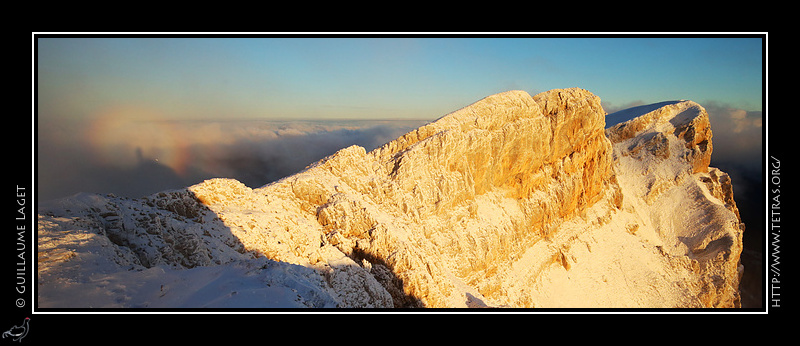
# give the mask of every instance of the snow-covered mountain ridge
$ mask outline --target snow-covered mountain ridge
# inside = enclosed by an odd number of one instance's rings
[[[738,307],[743,225],[740,221],[728,175],[709,166],[712,133],[706,111],[692,101],[670,102],[618,124],[609,124],[597,96],[578,88],[553,90],[532,96],[519,90],[492,95],[419,128],[369,153],[357,145],[345,148],[296,174],[256,189],[231,179],[212,179],[184,189],[161,192],[138,200],[85,193],[39,205],[37,290],[39,307],[243,307],[266,308],[307,307],[385,308],[392,307],[623,307]]]

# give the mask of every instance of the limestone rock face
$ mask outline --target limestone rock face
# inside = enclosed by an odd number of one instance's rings
[[[606,129],[606,115],[597,96],[578,88],[553,90],[532,96],[522,91],[510,91],[488,97],[419,128],[368,153],[359,146],[347,147],[293,175],[254,190],[232,179],[212,179],[190,187],[140,200],[104,199],[101,207],[67,202],[73,210],[39,207],[40,250],[50,247],[53,254],[38,271],[45,280],[64,280],[64,263],[88,258],[79,250],[69,258],[56,256],[62,228],[91,235],[91,239],[112,240],[103,246],[124,255],[119,267],[149,267],[165,262],[185,268],[220,265],[255,258],[312,269],[321,279],[312,281],[314,302],[324,293],[339,307],[735,307],[739,305],[738,286],[743,225],[739,220],[728,175],[708,166],[712,149],[710,124],[705,109],[689,101],[669,105]],[[119,210],[122,204],[131,211],[129,220],[151,220],[147,227],[135,222],[122,227],[101,220],[107,209]],[[132,243],[133,233],[147,235]]]
[[[347,148],[296,175],[257,190],[262,195],[292,194],[302,204],[308,218],[317,218],[322,236],[343,253],[379,259],[402,280],[407,296],[416,297],[422,306],[448,307],[466,299],[456,285],[472,284],[480,295],[501,297],[505,294],[495,281],[498,274],[508,270],[512,259],[534,243],[545,238],[565,220],[580,214],[606,196],[619,194],[611,166],[611,147],[603,132],[603,113],[599,98],[584,90],[553,90],[533,97],[517,91],[493,95],[420,128],[370,153],[358,147]]]

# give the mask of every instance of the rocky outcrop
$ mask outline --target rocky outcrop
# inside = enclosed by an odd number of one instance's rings
[[[83,214],[92,220],[91,231],[112,240],[113,246],[143,253],[126,264],[145,266],[168,262],[187,267],[221,264],[248,256],[315,269],[339,307],[738,307],[738,277],[743,227],[738,216],[728,175],[708,166],[712,148],[709,118],[701,106],[688,101],[669,105],[607,129],[599,98],[583,89],[561,89],[532,96],[519,90],[493,95],[421,127],[369,153],[357,146],[345,148],[296,174],[254,190],[232,179],[213,179],[181,190],[155,195],[140,202],[149,222],[121,226],[97,221],[108,206]],[[58,222],[71,223],[56,212],[40,210],[40,234],[53,234]],[[155,256],[147,246],[135,246],[131,238],[160,240]],[[188,242],[176,241],[173,234],[181,234]],[[227,247],[225,257],[214,250]]]
[[[646,224],[651,233],[650,241],[664,249],[666,257],[683,259],[690,267],[688,284],[695,299],[691,304],[707,307],[740,307],[738,285],[743,269],[739,261],[744,229],[733,195],[730,176],[709,165],[712,149],[712,134],[708,114],[700,105],[690,101],[683,101],[668,105],[636,118],[608,128],[606,132],[614,147],[614,152],[618,165],[617,174],[627,200],[625,207],[639,215],[639,224]]]
[[[565,220],[580,214],[606,196],[611,195],[608,209],[619,202],[619,191],[613,179],[609,141],[603,135],[603,115],[599,98],[584,90],[556,90],[532,97],[523,92],[510,92],[491,96],[418,129],[370,153],[359,147],[346,148],[300,173],[259,189],[255,193],[270,196],[284,196],[296,206],[315,234],[346,255],[378,259],[402,281],[406,295],[417,298],[421,306],[446,307],[467,299],[455,287],[465,284],[476,289],[481,296],[491,299],[505,297],[502,286],[493,280],[509,269],[512,259],[536,242],[546,238]],[[316,251],[315,245],[301,250],[308,255]],[[252,242],[254,250],[262,248],[258,242]],[[194,189],[202,201],[206,195]],[[224,215],[228,212],[222,208],[215,212]],[[503,302],[513,306],[518,302]]]

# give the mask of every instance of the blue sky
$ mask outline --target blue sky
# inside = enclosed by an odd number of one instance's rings
[[[586,38],[528,38],[511,36],[507,38],[444,38],[428,37],[338,38],[334,37],[306,38],[295,37],[263,38],[245,36],[241,38],[64,38],[38,38],[36,63],[38,119],[91,118],[113,107],[129,107],[166,119],[285,118],[407,118],[434,119],[494,93],[514,89],[525,90],[532,94],[556,88],[581,87],[598,95],[609,108],[679,99],[716,103],[750,111],[762,111],[762,39],[729,37],[713,38],[662,38],[654,37],[608,38],[590,36]]]

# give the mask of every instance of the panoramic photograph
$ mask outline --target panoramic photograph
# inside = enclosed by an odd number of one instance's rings
[[[765,311],[766,221],[764,126],[766,34],[667,35],[339,35],[242,35],[235,37],[200,35],[64,35],[53,33],[34,37],[34,185],[29,190],[35,258],[33,311],[39,312],[352,312],[450,312],[463,313],[623,311]]]

